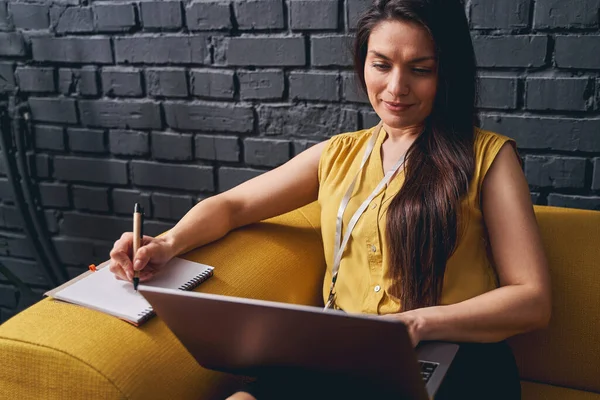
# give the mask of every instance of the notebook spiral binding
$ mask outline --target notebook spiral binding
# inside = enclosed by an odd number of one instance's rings
[[[153,315],[154,317],[154,311],[152,307],[145,308],[142,312],[138,313],[138,316],[141,317],[141,318],[139,322],[140,324],[146,321],[152,317]]]
[[[213,275],[213,271],[214,270],[210,269],[198,275],[178,288],[178,289],[183,290],[189,290],[193,289],[199,285],[211,276]]]
[[[207,279],[213,275],[213,270],[211,269],[203,272],[181,286],[177,289],[184,290],[189,290],[193,289],[199,285]],[[154,311],[152,307],[148,307],[138,314],[140,318],[140,324],[146,321],[155,315]]]

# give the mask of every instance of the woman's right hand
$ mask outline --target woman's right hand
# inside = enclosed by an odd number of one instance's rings
[[[141,282],[149,280],[162,267],[175,256],[172,245],[166,238],[162,237],[155,238],[148,236],[143,236],[141,247],[138,249],[137,254],[133,255],[133,232],[124,232],[120,239],[115,242],[113,248],[110,253],[110,271],[115,274],[117,279],[132,281],[134,276],[134,270],[140,271],[139,276]]]

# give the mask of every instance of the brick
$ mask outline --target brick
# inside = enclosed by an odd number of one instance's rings
[[[34,257],[33,249],[30,243],[28,238],[24,235],[5,232],[0,233],[0,254],[7,256],[20,257],[24,258],[33,259]]]
[[[474,35],[473,42],[478,67],[540,67],[545,65],[548,40],[547,36],[537,35],[495,36],[480,36]]]
[[[533,25],[534,29],[557,28],[598,28],[598,11],[600,7],[600,0],[579,0],[571,2],[567,2],[559,0],[536,0]]]
[[[144,226],[144,230],[146,234],[155,237],[173,228],[174,224],[172,223],[168,223],[157,221],[145,221]]]
[[[103,32],[122,32],[127,31],[136,26],[136,19],[135,8],[133,4],[95,4],[92,6],[94,17],[94,22],[96,31]]]
[[[12,286],[4,285],[0,285],[0,306],[7,308],[15,308],[17,305],[18,293],[16,289]]]
[[[51,177],[52,161],[49,155],[45,154],[32,154],[29,159],[31,167],[30,166],[31,170],[35,171],[35,177],[40,178],[48,178]]]
[[[525,102],[525,108],[532,110],[564,110],[583,111],[587,110],[593,100],[593,96],[592,81],[586,77],[554,77],[540,78],[528,77],[525,82],[525,89],[526,93]]]
[[[564,35],[557,35],[555,41],[555,59],[556,65],[560,68],[595,69],[600,69],[600,57],[591,56],[600,48],[600,36]]]
[[[233,106],[215,103],[175,102],[164,102],[163,106],[164,108],[166,121],[168,126],[175,129],[198,131],[198,130],[207,131],[248,133],[253,131],[254,121],[254,116],[252,107],[239,105]]]
[[[242,100],[259,99],[280,99],[283,97],[284,87],[284,75],[282,70],[265,70],[261,71],[239,71],[237,74],[240,84],[240,96]]]
[[[369,104],[369,100],[367,95],[362,89],[359,83],[355,78],[355,73],[343,73],[342,76],[342,99],[348,102],[364,103]]]
[[[169,64],[173,63],[202,64],[210,62],[210,52],[208,51],[207,40],[205,36],[198,35],[194,36],[182,35],[171,35],[167,36],[152,36],[122,37],[114,39],[115,56],[117,63],[122,64],[150,63],[155,64]]]
[[[358,21],[360,17],[363,13],[371,5],[372,1],[370,0],[346,0],[346,16],[347,26],[349,30],[355,30]]]
[[[77,123],[77,115],[75,105],[75,100],[63,98],[29,98],[29,107],[30,105],[33,120],[37,121],[62,123],[71,124]]]
[[[6,201],[14,202],[14,193],[12,187],[12,186],[6,178],[0,178],[0,199],[2,199]]]
[[[592,190],[600,190],[600,158],[594,158],[593,163],[594,161],[593,168],[593,173],[592,184],[591,186]]]
[[[141,161],[132,161],[131,164],[133,183],[140,186],[144,186],[176,189],[196,191],[214,191],[213,167],[197,165],[180,165]]]
[[[14,77],[14,64],[12,63],[0,62],[0,93],[13,91],[16,87],[16,83]]]
[[[79,100],[79,106],[82,123],[87,126],[94,127],[121,128],[144,129],[160,129],[162,125],[159,103],[144,99],[145,100]]]
[[[113,189],[112,193],[113,211],[118,214],[123,214],[131,216],[134,208],[135,203],[139,203],[143,208],[145,217],[152,217],[152,212],[150,200],[150,195],[136,190],[122,189]]]
[[[244,159],[246,164],[258,166],[268,166],[273,167],[278,166],[288,161],[290,157],[290,142],[286,140],[258,139],[259,138],[248,138],[244,140]]]
[[[155,218],[159,218],[173,220],[180,220],[193,206],[193,201],[192,196],[186,195],[177,195],[157,193],[153,193],[152,198],[153,209]]]
[[[192,160],[192,134],[183,134],[159,132],[153,132],[151,137],[152,149],[152,154],[155,159],[170,160]]]
[[[175,1],[161,0],[159,1],[145,1],[140,3],[142,24],[144,28],[178,29],[183,25],[182,7],[180,1]]]
[[[93,67],[84,67],[81,69],[59,69],[59,91],[66,95],[74,94],[91,96],[95,96],[99,94],[99,88],[97,74],[97,68]]]
[[[21,33],[13,32],[0,32],[0,56],[25,56],[27,52],[26,51],[25,43]]]
[[[56,84],[54,74],[54,69],[50,67],[17,67],[15,74],[20,90],[27,92],[54,92],[56,89]]]
[[[352,37],[344,35],[329,35],[325,36],[311,36],[311,62],[313,66],[339,66],[348,67],[353,65],[351,50]]]
[[[280,37],[272,36],[262,36],[260,37],[243,37],[227,38],[224,42],[226,45],[225,56],[227,64],[233,66],[304,66],[306,62],[305,43],[303,37],[293,36]]]
[[[234,84],[234,71],[228,71],[195,70],[191,70],[190,75],[190,81],[191,93],[195,96],[219,99],[233,99],[235,93]]]
[[[239,1],[234,2],[234,11],[239,30],[266,29],[280,29],[284,28],[284,21],[283,0],[247,0]]]
[[[61,219],[62,217],[62,213],[56,210],[51,210],[48,209],[44,210],[44,218],[48,232],[53,233],[53,234],[58,232],[59,228],[58,223],[59,219],[59,215]]]
[[[48,287],[49,283],[41,268],[33,261],[4,257],[0,257],[0,262],[6,267],[15,275],[26,284],[40,286]]]
[[[299,154],[311,147],[319,143],[318,141],[304,140],[296,140],[292,142],[292,154],[294,157]]]
[[[73,185],[72,190],[73,200],[75,208],[79,210],[98,211],[102,211],[106,212],[109,211],[109,203],[108,188],[81,186]]]
[[[77,33],[94,32],[94,19],[91,7],[75,7],[53,6],[50,10],[50,21],[54,31],[60,34],[65,33]]]
[[[99,37],[70,37],[66,38],[40,37],[32,37],[31,41],[33,57],[34,61],[68,63],[77,63],[86,64],[90,63],[99,64],[109,64],[113,63],[113,57],[109,38]]]
[[[483,108],[506,109],[515,109],[517,106],[517,78],[508,76],[495,76],[483,75],[479,77],[479,85],[480,89],[478,106]]]
[[[1,1],[0,2],[0,30],[10,30],[14,29],[11,16],[9,15],[8,6],[8,2],[3,0]]]
[[[235,162],[239,161],[241,151],[239,142],[237,137],[215,136],[214,139],[214,143],[216,160],[221,161],[226,161]]]
[[[371,111],[361,111],[360,115],[361,115],[362,124],[361,125],[361,129],[366,129],[371,128],[378,124],[381,119],[375,112],[370,110]]]
[[[132,223],[132,219],[121,216],[117,217],[100,215],[94,215],[76,212],[64,212],[62,221],[60,225],[60,234],[70,236],[115,241],[121,236],[123,232],[131,231]]]
[[[481,118],[483,128],[503,134],[515,139],[520,148],[542,150],[573,151],[600,152],[600,143],[597,139],[597,132],[600,132],[600,119],[596,118],[580,119],[582,118],[550,117],[507,115],[490,114],[482,113]]]
[[[227,30],[232,28],[230,8],[229,2],[223,1],[211,1],[204,0],[193,2],[186,8],[186,21],[188,29],[193,31],[202,30]]]
[[[197,135],[195,138],[195,158],[198,159],[225,161],[238,162],[240,155],[240,145],[237,137],[201,135]]]
[[[337,106],[265,106],[258,107],[259,129],[259,133],[267,135],[298,136],[331,136],[338,133],[356,131],[357,127],[358,112],[355,110],[344,108]]]
[[[138,156],[143,156],[149,154],[149,134],[146,132],[131,131],[123,130],[110,130],[109,135],[109,144],[110,152],[115,155]]]
[[[38,185],[41,201],[43,206],[47,207],[62,208],[66,208],[70,207],[70,203],[68,186],[66,184],[53,182],[40,182]]]
[[[22,217],[19,211],[14,207],[1,204],[0,207],[0,227],[12,229],[19,228],[17,229],[22,229],[24,225],[23,222]]]
[[[51,126],[40,125],[36,125],[34,129],[35,137],[35,149],[42,149],[63,151],[65,148],[64,131],[63,127]]]
[[[141,71],[137,68],[110,67],[103,69],[101,74],[102,80],[102,89],[104,94],[110,96],[137,97],[143,96],[144,92],[143,91],[141,77]]]
[[[104,251],[104,246],[94,240],[84,240],[77,238],[62,236],[52,238],[53,243],[61,262],[66,264],[86,266],[92,263],[98,263],[104,261],[108,256],[109,252]],[[79,273],[84,272],[84,270],[80,270]]]
[[[472,0],[470,13],[471,27],[477,29],[518,29],[528,27],[529,21],[530,0]]]
[[[148,94],[152,96],[165,97],[188,97],[188,88],[186,72],[183,68],[169,68],[167,69],[146,69],[146,82]]]
[[[91,158],[56,156],[54,159],[54,177],[61,180],[67,181],[92,183],[99,183],[121,185],[128,183],[127,161]]]
[[[338,86],[339,76],[337,73],[325,72],[291,72],[289,78],[289,95],[291,99],[323,101],[339,101],[339,94]]]
[[[550,187],[555,189],[574,188],[583,188],[585,184],[586,159],[582,158],[568,157],[544,156],[534,156],[528,155],[525,159],[525,173],[529,184],[538,187]]]
[[[218,172],[219,192],[221,193],[233,188],[244,182],[262,174],[266,171],[247,168],[221,167]]]
[[[70,151],[79,152],[102,153],[106,152],[105,135],[103,130],[76,128],[67,128],[67,134]]]
[[[10,4],[10,13],[12,17],[12,20],[16,28],[23,29],[49,29],[49,7],[45,4],[37,4],[15,3],[14,2]]]
[[[541,198],[540,194],[538,193],[531,192],[530,194],[531,196],[531,200],[533,205],[541,204],[540,200]]]
[[[335,30],[338,26],[338,0],[290,0],[291,28],[294,30]]]
[[[571,208],[578,209],[583,209],[600,211],[600,196],[590,196],[568,195],[552,193],[548,197],[548,205],[551,206]]]

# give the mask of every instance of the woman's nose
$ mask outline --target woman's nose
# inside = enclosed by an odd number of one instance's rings
[[[387,87],[388,92],[395,97],[406,96],[410,91],[409,84],[406,75],[401,70],[397,70],[389,75],[389,79]]]

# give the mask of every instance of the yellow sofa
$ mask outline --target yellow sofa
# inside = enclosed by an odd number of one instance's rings
[[[0,399],[222,399],[242,383],[238,377],[206,370],[198,366],[158,317],[154,318],[138,329],[122,321],[88,309],[45,299],[0,325]],[[536,212],[552,269],[554,304],[553,319],[548,329],[513,338],[511,342],[518,360],[522,378],[523,399],[600,399],[600,212],[546,207],[536,207]],[[324,269],[318,205],[312,204],[288,214],[232,232],[220,241],[189,253],[185,257],[215,266],[215,275],[196,290],[300,304],[321,304],[320,293]]]

